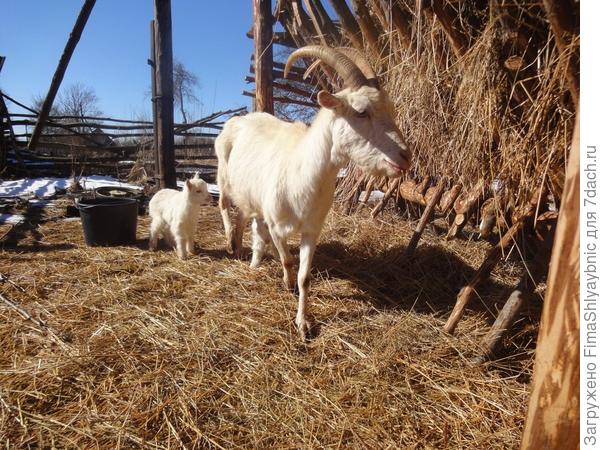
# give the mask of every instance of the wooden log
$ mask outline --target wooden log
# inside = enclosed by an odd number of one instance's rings
[[[561,54],[565,54],[569,51],[569,47],[579,35],[576,28],[576,22],[577,12],[568,0],[543,0],[543,4],[557,46]],[[567,67],[567,81],[572,100],[576,107],[579,103],[579,69],[574,52],[568,56]]]
[[[405,258],[411,258],[426,227],[432,217],[433,217],[436,205],[438,204],[444,191],[444,183],[440,181],[438,185],[434,189],[433,193],[430,197],[415,231],[404,253]]]
[[[400,183],[399,178],[395,178],[391,183],[380,202],[375,206],[371,213],[372,218],[375,218],[384,208],[388,201],[394,193],[398,187]]]
[[[28,147],[33,150],[35,148],[44,128],[55,98],[66,71],[68,65],[92,10],[95,4],[95,0],[85,0],[68,39],[54,74],[49,88],[39,114],[38,120],[33,131]]]
[[[425,206],[427,205],[427,201],[426,201],[424,196],[429,185],[431,181],[431,177],[427,176],[419,183],[414,180],[406,180],[401,183],[399,188],[401,197],[410,202]]]
[[[450,210],[453,206],[460,193],[462,189],[462,185],[458,184],[454,184],[450,189],[444,192],[441,199],[439,203],[439,210],[442,215],[447,215]]]
[[[156,119],[157,127],[155,131],[158,145],[159,179],[159,187],[177,189],[176,180],[177,182],[175,167],[174,147],[173,70],[172,37],[171,6],[171,0],[154,0],[155,27],[156,75],[157,96],[156,109]]]
[[[492,197],[483,202],[480,211],[479,235],[482,239],[488,237],[491,233],[496,222],[496,218],[498,213],[500,209],[500,203],[498,197]]]
[[[459,321],[464,313],[466,307],[476,292],[477,287],[490,276],[491,272],[497,264],[509,246],[515,242],[518,235],[525,227],[531,227],[538,200],[538,194],[536,193],[529,202],[527,206],[527,213],[504,234],[501,239],[488,253],[485,259],[475,274],[468,283],[458,294],[456,303],[453,310],[444,327],[444,331],[450,334],[453,334]]]
[[[484,192],[483,188],[484,184],[481,180],[471,191],[465,191],[461,194],[458,197],[454,203],[454,208],[456,215],[446,237],[449,240],[454,239],[466,224],[475,208],[480,201],[483,200]]]
[[[317,95],[317,91],[310,91],[303,89],[301,89],[293,85],[284,83],[277,82],[273,82],[273,88],[296,94],[305,97],[314,101]],[[256,78],[248,76],[245,79],[245,81],[250,82],[254,82]]]
[[[534,292],[537,286],[547,275],[551,252],[558,216],[557,212],[546,212],[536,219],[535,233],[537,241],[535,257],[518,284],[509,297],[492,326],[482,341],[483,352],[475,361],[482,362],[493,358],[497,356],[501,346],[502,340],[517,319],[524,305],[534,297]]]
[[[349,9],[345,0],[330,0],[331,5],[335,11],[340,23],[345,36],[349,39],[353,46],[359,50],[363,48],[362,35],[358,24],[350,9]]]
[[[356,18],[361,31],[371,49],[376,52],[377,56],[381,54],[383,49],[378,40],[379,33],[369,13],[365,0],[351,0],[351,1]]]
[[[521,443],[521,449],[571,449],[578,448],[580,444],[579,430],[580,366],[579,358],[580,308],[580,244],[580,194],[579,117],[576,122],[569,159],[565,184],[548,277],[548,283],[538,337],[531,393],[525,427]]]
[[[271,7],[271,0],[253,0],[254,38],[254,58],[256,73],[256,92],[254,106],[254,110],[258,112],[266,112],[270,114],[274,114],[273,97],[273,58],[272,35],[273,31]]]

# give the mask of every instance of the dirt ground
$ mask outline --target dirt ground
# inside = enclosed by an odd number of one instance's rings
[[[480,340],[521,273],[521,265],[511,260],[502,263],[459,325],[455,336],[447,336],[441,328],[461,287],[482,261],[490,243],[461,240],[447,242],[428,229],[411,261],[404,260],[402,252],[410,237],[412,224],[388,212],[376,223],[367,214],[348,216],[332,211],[318,246],[314,262],[310,312],[317,331],[315,339],[301,343],[293,326],[297,298],[282,287],[280,263],[270,256],[259,270],[250,269],[248,260],[233,260],[224,250],[224,239],[217,209],[213,205],[202,214],[196,237],[199,254],[186,261],[179,261],[174,252],[166,248],[154,253],[147,251],[148,217],[139,218],[137,245],[127,247],[93,248],[84,245],[80,220],[63,220],[64,208],[38,212],[3,238],[0,253],[0,272],[9,279],[0,283],[0,440],[6,448],[270,448],[517,449],[526,411],[537,324],[533,313],[520,321],[505,342],[506,353],[499,361],[473,365]],[[3,225],[0,236],[9,230]]]

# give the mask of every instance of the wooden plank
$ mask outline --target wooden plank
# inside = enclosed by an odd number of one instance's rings
[[[273,27],[273,22],[271,6],[271,0],[253,0],[254,37],[254,58],[256,73],[256,94],[254,104],[254,110],[260,112],[274,113],[273,98],[273,49],[272,45]]]
[[[579,447],[580,442],[579,425],[580,367],[579,363],[580,297],[580,242],[580,194],[579,119],[577,119],[572,143],[553,250],[548,277],[548,283],[539,331],[531,394],[526,422],[520,449],[574,449]]]
[[[177,189],[176,180],[174,148],[173,71],[172,36],[171,7],[171,0],[154,0],[155,28],[155,56],[156,90],[156,125],[155,136],[157,136],[159,175],[159,184],[161,188]]]
[[[43,104],[29,144],[29,149],[34,149],[45,125],[57,93],[66,71],[68,65],[77,44],[80,38],[96,0],[85,0],[62,54],[52,80]]]

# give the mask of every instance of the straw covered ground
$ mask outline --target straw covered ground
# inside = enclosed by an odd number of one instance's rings
[[[332,211],[315,255],[311,313],[319,331],[313,341],[302,343],[294,330],[295,296],[281,288],[279,263],[271,257],[260,270],[251,270],[247,261],[232,260],[224,251],[222,229],[215,206],[204,213],[196,238],[200,254],[187,261],[179,261],[171,250],[147,251],[148,217],[140,218],[137,246],[94,249],[84,246],[80,221],[57,219],[63,213],[47,211],[30,222],[37,228],[16,230],[4,239],[0,257],[0,272],[9,278],[0,284],[0,440],[6,448],[454,448],[472,449],[517,448],[526,410],[536,328],[535,320],[523,320],[507,342],[507,356],[498,362],[475,365],[470,362],[501,300],[520,275],[519,265],[508,261],[496,270],[481,299],[460,324],[455,337],[446,336],[440,329],[462,284],[483,259],[488,242],[446,242],[429,231],[411,262],[404,261],[401,253],[410,236],[412,226],[395,215],[383,215],[379,224],[364,215],[346,216]]]

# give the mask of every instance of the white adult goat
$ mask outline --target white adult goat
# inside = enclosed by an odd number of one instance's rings
[[[278,251],[284,271],[284,282],[289,289],[294,288],[291,273],[292,260],[287,243],[287,237],[296,231],[301,235],[298,277],[299,303],[295,322],[303,339],[311,329],[306,317],[310,270],[315,248],[326,216],[332,206],[337,172],[351,160],[370,174],[396,177],[409,168],[411,155],[394,121],[394,109],[386,93],[379,87],[373,71],[362,57],[345,49],[335,49],[319,46],[307,46],[292,52],[284,69],[286,76],[294,61],[300,58],[315,58],[333,68],[345,82],[345,89],[335,94],[320,90],[317,99],[321,107],[311,126],[300,123],[284,122],[266,113],[254,113],[230,119],[225,125],[215,144],[218,162],[219,203],[230,250],[240,255],[243,231],[249,219],[253,218],[253,252],[251,266],[258,267],[268,243],[272,241]],[[233,203],[238,209],[236,224],[232,226],[229,210]]]

